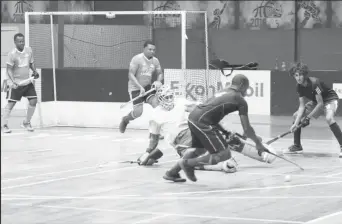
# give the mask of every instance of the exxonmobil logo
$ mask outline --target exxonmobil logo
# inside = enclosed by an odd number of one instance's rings
[[[186,96],[184,97],[188,98],[189,97],[194,100],[197,100],[197,97],[201,97],[207,95],[210,97],[214,95],[217,92],[221,90],[226,87],[230,86],[231,82],[226,82],[224,88],[222,82],[218,81],[215,85],[209,84],[208,87],[204,84],[196,84],[190,83],[188,82],[185,87],[185,92]],[[264,97],[264,83],[262,82],[258,82],[254,83],[251,83],[250,86],[247,91],[247,97],[260,97],[260,98]],[[181,81],[171,81],[170,83],[170,87],[174,90],[176,95],[178,95],[182,93],[180,82]]]

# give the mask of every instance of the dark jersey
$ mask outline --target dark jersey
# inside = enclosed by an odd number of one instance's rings
[[[195,108],[189,115],[189,120],[209,125],[216,125],[228,114],[233,112],[238,111],[240,115],[248,115],[248,107],[247,103],[240,93],[233,89],[229,88],[217,94],[206,102],[195,107]]]
[[[324,103],[334,100],[339,100],[338,96],[334,90],[328,87],[325,83],[314,77],[309,77],[308,79],[307,86],[302,86],[304,85],[297,84],[297,91],[299,95],[299,97],[304,97],[314,102],[318,102],[316,100],[316,95],[321,93],[323,100]]]

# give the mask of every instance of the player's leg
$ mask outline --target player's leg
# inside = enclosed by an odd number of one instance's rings
[[[284,150],[283,153],[290,154],[299,154],[303,152],[303,148],[301,144],[301,129],[303,128],[297,128],[294,132],[294,143],[289,148]],[[303,116],[310,113],[314,108],[316,105],[314,102],[310,101],[305,106],[305,111]],[[298,113],[298,111],[293,114],[293,117],[294,121],[297,117]]]
[[[8,121],[10,117],[10,115],[16,103],[17,102],[21,100],[22,96],[22,87],[17,87],[16,89],[10,88],[7,91],[7,97],[8,102],[4,109],[3,119],[2,124],[3,124],[2,128],[4,133],[11,133],[11,131],[8,126]]]
[[[149,133],[150,131],[149,145],[146,151],[143,155],[139,157],[137,161],[138,161],[139,165],[152,165],[159,159],[163,156],[163,153],[157,148],[159,141],[159,137],[161,129],[161,125],[154,121],[150,121],[149,124]]]
[[[23,96],[27,97],[27,98],[29,102],[27,110],[26,119],[23,121],[22,126],[23,127],[27,129],[29,131],[34,131],[34,130],[31,125],[31,120],[36,108],[37,100],[37,93],[36,93],[34,85],[31,83],[24,87],[24,89]]]
[[[195,137],[199,140],[201,144],[209,153],[209,154],[196,158],[188,159],[183,159],[178,162],[180,166],[185,173],[188,178],[193,181],[197,181],[197,179],[194,172],[194,168],[198,166],[205,165],[214,165],[222,161],[231,159],[231,153],[226,144],[222,135],[213,127],[193,122],[189,120],[189,128]],[[233,168],[235,164],[231,163],[231,168]]]
[[[340,152],[339,157],[342,158],[342,133],[340,127],[337,123],[335,119],[335,115],[338,107],[338,101],[336,100],[329,102],[324,105],[324,108],[326,120],[331,130],[338,142],[340,146]]]
[[[143,112],[143,109],[144,97],[141,97],[134,101],[133,102],[133,110],[128,113],[127,115],[122,118],[119,128],[121,133],[124,133],[126,129],[129,122],[141,116]],[[130,92],[130,97],[131,99],[135,98],[140,95],[140,91],[138,90]]]

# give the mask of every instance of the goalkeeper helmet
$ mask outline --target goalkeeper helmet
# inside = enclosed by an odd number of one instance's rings
[[[158,101],[160,106],[164,108],[166,110],[172,110],[174,107],[174,92],[169,86],[165,85],[162,86],[162,87],[158,89],[156,94],[157,96]]]

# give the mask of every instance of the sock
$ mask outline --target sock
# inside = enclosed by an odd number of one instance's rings
[[[211,157],[211,154],[206,154],[208,155],[201,156],[196,158],[186,159],[186,164],[191,167],[194,167],[202,165],[209,165],[209,161]]]
[[[294,133],[294,144],[300,146],[301,144],[301,128],[298,128]]]
[[[132,111],[123,118],[127,121],[131,121],[135,119],[133,116],[133,111]]]
[[[3,120],[3,125],[8,125],[8,121],[10,116],[11,110],[7,108],[4,109]]]
[[[331,123],[330,128],[331,130],[339,143],[342,148],[342,133],[340,128],[338,124],[336,122],[332,124]]]
[[[28,107],[26,117],[26,121],[24,122],[28,122],[26,123],[30,122],[33,115],[35,111],[36,106],[34,106],[28,105]]]

